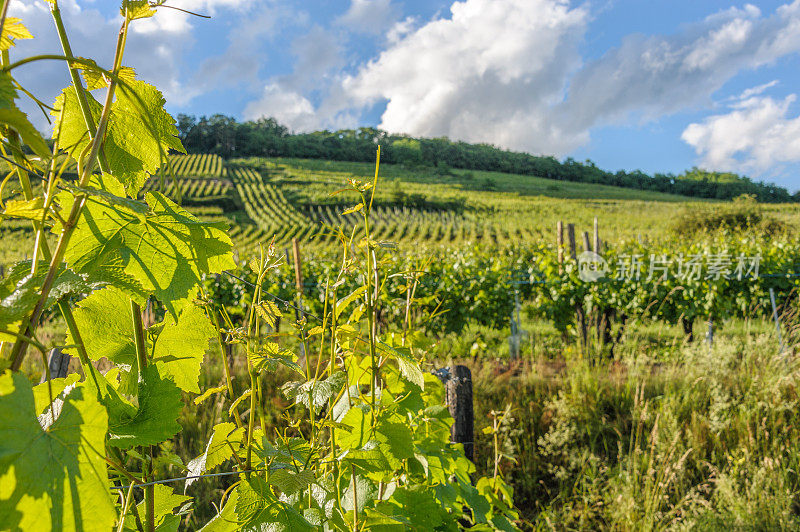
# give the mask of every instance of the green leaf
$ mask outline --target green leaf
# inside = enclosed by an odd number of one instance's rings
[[[295,381],[287,382],[282,386],[282,390],[285,396],[289,399],[294,399],[297,404],[302,404],[310,409],[313,403],[314,410],[318,412],[331,398],[335,398],[341,390],[346,380],[346,375],[342,372],[336,372],[324,380],[313,380],[303,383]]]
[[[134,20],[142,18],[146,18],[154,16],[156,12],[155,8],[150,5],[150,0],[123,0],[120,10],[120,14],[124,17],[128,17],[130,20]]]
[[[160,374],[171,379],[179,387],[185,391],[196,393],[200,392],[198,384],[200,369],[210,340],[216,336],[216,330],[202,309],[194,305],[186,307],[180,314],[176,323],[172,318],[167,317],[167,323],[155,339],[155,344],[152,350],[152,361],[159,369]]]
[[[205,401],[213,395],[227,390],[226,384],[220,386],[206,389],[202,394],[194,399],[194,404],[198,405]]]
[[[156,484],[154,487],[154,514],[156,531],[177,530],[177,526],[180,522],[180,518],[172,513],[175,508],[181,506],[192,499],[191,497],[175,493],[172,488],[162,484]],[[126,523],[125,530],[134,531],[138,530],[136,526],[135,520],[130,514],[126,519]],[[144,500],[137,505],[137,510],[140,516],[146,516],[146,503]]]
[[[20,18],[12,17],[6,17],[3,26],[2,36],[0,36],[0,50],[7,50],[16,44],[15,39],[31,39],[34,37],[23,24]]]
[[[357,474],[351,477],[349,485],[342,495],[342,506],[345,511],[352,512],[353,506],[354,492],[357,505],[357,512],[361,513],[368,502],[371,502],[377,498],[378,492],[377,486],[370,480]]]
[[[342,215],[345,215],[360,211],[364,208],[364,204],[362,203],[358,203],[358,204],[350,208],[349,208],[342,212]]]
[[[10,200],[5,203],[5,209],[3,213],[3,218],[18,218],[29,219],[39,221],[44,213],[44,197],[38,196],[30,200]]]
[[[144,289],[156,295],[173,317],[177,316],[178,309],[188,304],[204,274],[218,273],[235,267],[232,255],[232,244],[227,232],[227,224],[202,222],[158,192],[146,195],[151,212],[144,216],[121,205],[113,205],[99,197],[89,197],[66,253],[66,261],[78,272],[91,274],[111,265],[124,267],[126,273],[140,283]],[[73,196],[65,193],[59,196],[62,208],[70,209]]]
[[[162,95],[155,87],[141,81],[133,81],[117,87],[117,98],[112,106],[103,147],[111,172],[124,186],[131,197],[135,197],[150,174],[157,173],[170,149],[186,153],[177,137],[178,132],[174,124],[174,119],[163,109],[165,101]],[[68,152],[75,161],[91,141],[73,88],[67,87],[54,103],[55,129],[52,137],[58,140],[58,147]],[[97,123],[102,112],[102,105],[87,93],[90,110]],[[59,115],[63,111],[64,118],[59,130]]]
[[[342,448],[349,449],[359,449],[363,447],[370,438],[372,418],[368,407],[364,406],[357,406],[350,409],[341,421],[342,424],[349,427],[350,431],[337,431],[337,442]]]
[[[87,385],[94,389],[107,409],[109,417],[108,425],[109,445],[125,449],[137,446],[158,444],[174,436],[181,428],[176,421],[182,409],[181,392],[172,381],[162,378],[155,366],[149,366],[144,370],[142,380],[138,386],[138,408],[126,401],[101,375],[97,377],[97,387],[92,379],[87,379]]]
[[[384,343],[378,343],[377,346],[381,351],[387,354],[391,357],[397,360],[400,373],[410,382],[424,389],[424,375],[418,363],[413,357],[409,348],[397,347],[393,347]]]
[[[200,475],[220,465],[229,459],[233,457],[234,451],[239,449],[241,445],[244,432],[244,428],[238,428],[232,423],[225,422],[215,425],[212,435],[208,442],[204,453],[196,458],[190,461],[188,465],[189,475]],[[186,487],[190,486],[196,479],[186,479]]]
[[[47,382],[42,383],[33,387],[34,400],[35,404],[35,411],[37,416],[43,413],[48,407],[50,403],[50,392],[51,388],[54,400],[60,396],[65,389],[76,383],[81,379],[79,373],[71,373],[65,378],[56,378],[49,381],[50,389]]]
[[[129,295],[116,287],[107,287],[95,292],[85,299],[78,303],[73,315],[88,355],[91,360],[98,360],[104,357],[114,363],[123,371],[136,374],[138,369]],[[77,342],[69,333],[67,337],[67,344],[72,345]]]
[[[238,485],[231,492],[220,512],[205,525],[200,532],[236,532],[240,531],[237,521],[236,507],[238,503],[239,491]]]
[[[41,287],[48,272],[49,264],[43,261],[39,263],[36,275],[30,275],[31,261],[23,261],[14,265],[6,278],[0,281],[0,328],[6,328],[11,324],[15,323],[29,315],[36,305],[41,295]],[[68,294],[79,294],[89,292],[96,288],[98,284],[87,281],[86,276],[79,275],[62,265],[57,271],[55,280],[44,306],[45,310],[53,305],[62,297]]]
[[[276,319],[283,316],[276,304],[272,301],[262,300],[256,307],[257,314],[263,319],[272,327],[275,327]]]
[[[15,130],[20,136],[23,142],[29,146],[35,154],[43,158],[51,157],[52,153],[41,135],[29,121],[26,114],[16,108],[0,108],[0,124],[4,124]]]
[[[284,494],[288,496],[301,492],[316,480],[313,470],[307,469],[298,472],[288,469],[278,469],[271,472],[269,476],[269,483],[277,488]]]
[[[92,64],[94,68],[84,64],[81,65],[81,72],[86,83],[86,88],[90,91],[108,87],[110,83],[107,76],[97,65],[94,60],[82,58],[85,61]],[[136,78],[135,70],[130,67],[122,67],[118,73],[118,77],[131,84]]]
[[[303,371],[296,362],[297,358],[296,354],[292,351],[288,349],[282,348],[276,343],[272,342],[268,342],[258,348],[258,350],[247,354],[248,358],[256,371],[276,371],[278,364],[283,365],[292,370],[302,375]]]
[[[269,485],[261,477],[253,476],[248,480],[244,480],[239,486],[239,494],[236,506],[236,512],[240,530],[280,532],[285,531],[290,532],[309,531],[314,530],[313,526],[295,509],[290,505],[278,500],[272,493]]]
[[[107,414],[103,407],[85,386],[77,386],[68,393],[58,409],[55,422],[43,429],[36,417],[34,394],[26,377],[19,373],[7,372],[0,376],[0,452],[0,525],[3,529],[26,530],[108,531],[117,519],[112,501],[104,456],[104,444],[107,427]]]

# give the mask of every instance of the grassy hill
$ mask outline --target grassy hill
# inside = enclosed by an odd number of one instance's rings
[[[401,250],[430,247],[503,246],[553,241],[556,221],[575,224],[578,234],[591,228],[595,216],[599,219],[603,239],[610,242],[638,238],[661,239],[672,235],[672,222],[684,211],[721,204],[663,193],[494,172],[455,170],[441,172],[435,168],[382,164],[372,218],[375,239],[396,243]],[[306,248],[329,248],[336,244],[332,229],[355,221],[357,214],[340,214],[358,201],[352,194],[334,194],[345,186],[349,179],[372,181],[375,167],[369,163],[341,162],[313,159],[253,158],[224,160],[214,154],[174,155],[170,160],[179,185],[153,177],[144,190],[161,190],[203,219],[229,221],[235,245],[243,254],[272,239],[282,246],[297,237]],[[15,243],[30,226],[21,222],[5,222],[0,228],[5,244],[0,251],[0,264],[20,259]],[[766,204],[762,209],[789,226],[800,226],[800,207],[794,204]]]

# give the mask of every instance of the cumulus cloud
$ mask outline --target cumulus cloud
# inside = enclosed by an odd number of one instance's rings
[[[391,0],[351,0],[350,6],[347,12],[337,18],[336,22],[341,25],[355,32],[364,33],[378,34],[393,26],[399,15],[399,9],[393,4]]]
[[[733,105],[729,112],[710,116],[701,122],[690,124],[683,132],[681,138],[695,149],[704,167],[743,172],[763,172],[781,165],[800,162],[800,116],[790,116],[790,108],[797,98],[793,93],[780,101],[767,96],[752,96],[753,91],[744,91],[742,100]]]
[[[753,5],[723,10],[667,36],[630,35],[602,56],[585,64],[578,52],[592,18],[587,4],[560,0],[463,0],[452,3],[448,14],[423,23],[409,18],[392,26],[383,51],[372,61],[328,86],[316,109],[316,121],[302,120],[306,127],[325,127],[385,103],[379,126],[391,132],[489,142],[506,147],[562,156],[589,142],[592,129],[603,125],[650,121],[675,112],[711,105],[714,93],[740,72],[757,68],[800,50],[800,0],[779,7],[767,15]],[[282,88],[307,97],[302,87],[279,80]],[[355,0],[349,12],[357,12],[368,0]],[[275,79],[270,81],[261,101],[273,94]]]
[[[574,131],[587,130],[595,125],[628,120],[633,116],[643,120],[649,120],[687,108],[710,103],[712,95],[739,72],[757,68],[800,50],[800,0],[777,8],[773,15],[764,18],[758,8],[748,5],[741,9],[733,8],[718,13],[671,36],[628,36],[621,45],[580,70],[570,82],[570,93],[559,110],[567,119],[565,126]]]
[[[317,127],[317,120],[314,105],[298,92],[275,83],[265,85],[261,98],[247,105],[244,112],[245,118],[254,120],[263,117],[271,117],[295,130],[309,130]]]
[[[161,8],[155,17],[136,21],[132,25],[126,48],[125,64],[134,68],[138,77],[158,86],[172,105],[185,105],[203,90],[184,70],[184,57],[194,44],[193,29],[200,19],[173,9]],[[73,0],[60,0],[59,5],[75,56],[94,58],[102,66],[109,67],[113,60],[114,47],[121,22],[118,12],[105,5],[100,8],[96,2]],[[12,53],[15,58],[39,54],[62,54],[47,3],[39,0],[16,0],[10,4],[10,15],[20,17],[34,36],[34,40],[20,41]],[[63,87],[69,86],[69,78],[65,67],[51,61],[26,66],[14,73],[24,86],[47,103],[52,102]],[[257,4],[257,0],[172,0],[170,5],[205,14],[215,15],[225,9],[243,14]],[[50,129],[46,118],[29,102],[23,101],[22,106],[29,114],[37,127],[45,131]]]
[[[288,74],[269,78],[260,97],[246,105],[243,117],[254,120],[263,117],[274,117],[294,131],[306,131],[326,127],[338,128],[353,124],[354,118],[345,113],[340,113],[336,116],[338,110],[329,111],[330,104],[326,102],[316,108],[303,93],[309,90],[335,95],[338,89],[336,73],[343,64],[341,40],[339,35],[318,26],[313,26],[310,30],[295,39],[290,46],[295,60],[292,72]]]
[[[471,141],[489,141],[506,146],[534,148],[540,151],[562,151],[568,147],[547,118],[548,108],[561,98],[568,75],[581,64],[577,50],[590,14],[585,7],[571,8],[565,0],[467,0],[452,4],[450,18],[437,19],[401,36],[375,60],[354,75],[343,80],[344,92],[354,105],[371,105],[383,99],[388,101],[380,126],[390,131],[429,136],[444,135]]]

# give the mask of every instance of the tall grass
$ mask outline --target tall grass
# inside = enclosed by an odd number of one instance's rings
[[[800,398],[797,393],[798,365],[793,356],[778,352],[778,344],[772,335],[726,337],[711,347],[701,342],[681,346],[668,362],[644,365],[628,361],[593,363],[582,360],[568,361],[558,371],[535,365],[520,374],[493,372],[475,365],[478,423],[486,424],[487,412],[498,404],[513,403],[518,426],[511,437],[518,464],[506,463],[506,473],[516,488],[515,498],[534,529],[585,529],[652,530],[692,528],[711,529],[771,530],[800,528]],[[479,466],[488,467],[492,454],[487,441],[478,441],[476,449]]]

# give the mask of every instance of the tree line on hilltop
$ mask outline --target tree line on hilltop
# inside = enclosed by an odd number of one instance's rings
[[[404,135],[396,135],[371,127],[333,131],[321,131],[295,134],[272,118],[262,118],[255,121],[239,122],[233,118],[218,114],[201,118],[180,114],[178,118],[179,137],[189,153],[215,153],[225,158],[254,156],[269,157],[310,158],[356,162],[371,162],[377,144],[382,146],[382,162],[406,165],[435,167],[445,174],[452,168],[500,172],[536,176],[565,181],[601,184],[702,198],[731,199],[746,194],[752,195],[762,202],[800,202],[800,191],[792,195],[785,188],[732,173],[712,172],[694,168],[678,175],[659,173],[649,175],[639,170],[610,172],[599,168],[591,161],[580,162],[568,157],[562,162],[551,156],[540,156],[506,150],[487,144],[474,144],[442,138],[416,138]]]

